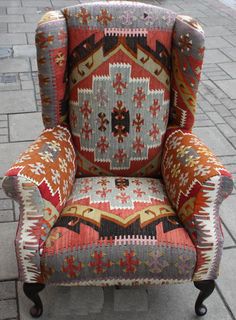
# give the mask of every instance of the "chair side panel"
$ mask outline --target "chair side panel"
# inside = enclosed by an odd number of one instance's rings
[[[177,16],[173,36],[172,59],[172,69],[171,92],[170,117],[169,122],[169,126],[182,128],[184,129],[191,130],[194,124],[194,120],[197,102],[197,95],[203,62],[204,53],[205,49],[204,44],[205,39],[203,30],[197,21],[187,16]]]
[[[37,58],[39,74],[39,80],[42,108],[42,115],[45,128],[52,128],[59,124],[63,124],[67,123],[68,110],[67,95],[67,50],[68,44],[66,20],[60,11],[50,11],[45,14],[39,22],[36,33]]]

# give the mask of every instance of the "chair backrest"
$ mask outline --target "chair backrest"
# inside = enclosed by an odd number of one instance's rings
[[[189,107],[190,101],[186,106],[180,98],[186,94],[182,84],[187,85],[183,79],[179,90],[180,80],[175,77],[171,80],[171,68],[182,69],[185,65],[180,67],[182,60],[176,65],[171,64],[172,43],[177,46],[182,56],[189,55],[191,44],[189,33],[185,34],[186,27],[179,29],[185,33],[178,35],[178,41],[173,41],[173,32],[176,22],[176,14],[169,10],[154,6],[141,3],[126,1],[104,1],[84,4],[66,8],[59,12],[50,12],[41,20],[36,37],[38,49],[38,57],[40,73],[42,102],[48,105],[55,105],[50,108],[43,108],[44,123],[48,127],[65,122],[69,123],[77,155],[78,167],[78,176],[114,175],[123,176],[139,176],[154,177],[159,175],[160,170],[162,147],[169,117],[172,80],[174,90],[172,94],[173,98],[171,125],[184,127],[189,125],[188,116],[194,113]],[[42,52],[48,52],[50,56],[50,62],[45,61],[42,56]],[[46,82],[50,83],[50,90],[41,87]],[[184,23],[187,27],[187,31],[192,28],[190,23]],[[190,94],[194,96],[193,91],[197,88],[197,84],[195,89],[192,85]],[[181,94],[176,98],[177,91]],[[52,77],[47,70],[51,70]]]

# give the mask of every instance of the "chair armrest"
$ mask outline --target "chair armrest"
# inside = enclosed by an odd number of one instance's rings
[[[16,249],[19,268],[19,275],[20,279],[26,282],[42,282],[40,267],[40,251],[53,225],[57,219],[67,200],[72,190],[76,170],[75,161],[75,152],[71,140],[70,132],[66,128],[61,126],[54,127],[56,128],[44,130],[38,139],[24,152],[7,172],[3,180],[3,188],[8,196],[19,202],[20,208],[20,215],[19,224],[16,237]]]
[[[225,168],[213,153],[197,136],[186,130],[177,129],[175,130],[169,130],[164,146],[161,171],[166,187],[168,195],[175,209],[179,210],[188,199],[196,195],[202,186],[204,182],[212,177],[217,176],[227,177],[224,190],[224,195],[225,199],[232,191],[233,183],[231,175]]]
[[[162,164],[162,173],[165,183],[168,195],[181,221],[188,232],[196,248],[197,254],[197,262],[193,279],[195,281],[211,279],[215,279],[218,275],[219,266],[222,254],[223,244],[223,237],[219,213],[219,207],[223,200],[232,192],[233,186],[233,182],[230,174],[211,151],[191,132],[182,130],[174,130],[169,133],[165,143]]]
[[[27,150],[20,155],[20,156],[7,172],[3,182],[3,188],[6,185],[5,191],[11,198],[11,190],[9,190],[9,183],[5,184],[7,177],[15,176],[24,178],[34,183],[38,188],[43,199],[48,200],[60,213],[71,191],[73,184],[76,170],[75,159],[75,153],[71,138],[71,135],[67,128],[59,125],[51,129],[46,129],[33,144],[31,144]]]

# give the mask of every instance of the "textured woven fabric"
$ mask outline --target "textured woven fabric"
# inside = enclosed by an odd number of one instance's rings
[[[187,280],[191,280],[196,263],[195,248],[183,226],[181,225],[166,196],[163,186],[159,180],[148,178],[100,177],[82,178],[76,180],[72,193],[60,217],[54,225],[44,246],[41,262],[44,277],[49,282],[76,282],[80,285],[100,285],[126,283],[134,284],[172,282],[179,282]]]
[[[162,144],[168,120],[170,92],[170,55],[172,32],[175,20],[175,14],[168,10],[145,4],[115,1],[86,4],[64,9],[63,13],[66,18],[68,28],[69,44],[70,125],[77,154],[78,168],[77,176],[115,175],[132,176],[157,176],[160,172],[160,165]]]
[[[20,279],[27,282],[45,282],[83,285],[148,284],[213,279],[217,277],[222,253],[223,239],[219,214],[219,205],[231,193],[233,184],[230,174],[213,154],[191,131],[194,121],[197,93],[204,53],[204,37],[202,29],[196,21],[189,17],[179,16],[165,9],[144,4],[121,1],[105,1],[98,3],[89,3],[46,13],[40,21],[36,33],[36,38],[43,120],[46,130],[19,158],[7,172],[2,185],[8,196],[20,203],[20,218],[16,241],[16,247]],[[163,184],[156,178],[159,174],[163,180]]]
[[[67,97],[68,93],[67,78],[67,49],[68,43],[67,34],[66,19],[60,11],[50,11],[43,16],[39,22],[36,32],[36,36],[37,58],[39,74],[39,81],[42,106],[42,115],[45,128],[52,128],[58,125],[65,124],[67,123],[68,111]]]
[[[202,28],[197,21],[190,17],[186,16],[177,16],[173,34],[172,50],[171,54],[172,60],[171,101],[171,108],[170,113],[169,126],[172,126],[181,128],[191,130],[194,124],[194,119],[196,108],[197,91],[201,73],[205,48],[204,43],[205,42],[204,33]]]
[[[164,147],[162,167],[162,172],[167,192],[174,208],[178,211],[178,216],[188,232],[196,246],[197,254],[197,263],[194,276],[194,280],[198,281],[216,278],[218,275],[223,245],[223,238],[219,213],[219,207],[223,200],[232,192],[233,186],[232,177],[212,152],[195,135],[188,131],[179,130],[170,131]]]
[[[8,171],[3,181],[3,187],[7,195],[19,202],[20,208],[20,218],[16,241],[16,248],[19,270],[19,278],[27,282],[37,282],[40,274],[40,251],[48,235],[50,230],[57,219],[69,196],[74,182],[76,168],[75,165],[75,153],[72,145],[70,132],[65,127],[57,126],[56,128],[45,130],[35,142],[29,146],[27,150],[21,155]]]

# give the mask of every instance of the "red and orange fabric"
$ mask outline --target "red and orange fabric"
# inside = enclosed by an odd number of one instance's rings
[[[219,207],[222,201],[232,192],[233,184],[231,175],[207,146],[197,137],[189,131],[178,129],[169,132],[164,147],[162,166],[162,173],[168,196],[180,219],[186,228],[193,241],[196,246],[198,258],[194,276],[194,280],[200,280],[213,279],[217,277],[223,246],[223,238],[219,213]]]

